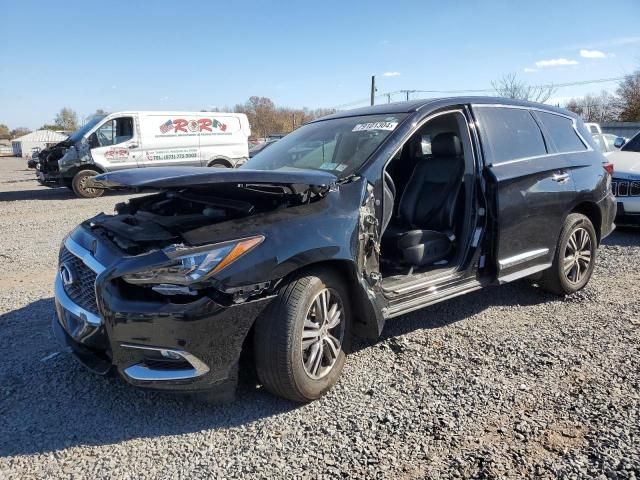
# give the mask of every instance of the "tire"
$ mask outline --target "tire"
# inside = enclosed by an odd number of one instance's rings
[[[219,160],[214,160],[207,165],[208,167],[217,168],[230,168],[230,167],[225,161]]]
[[[80,170],[74,177],[71,184],[71,188],[78,197],[85,198],[94,198],[102,196],[104,193],[104,189],[86,188],[86,182],[87,178],[93,177],[99,174],[95,170]]]
[[[322,267],[300,275],[281,288],[278,295],[256,321],[254,336],[254,353],[258,378],[267,390],[276,395],[297,402],[308,402],[320,398],[335,385],[342,371],[350,344],[351,324],[351,314],[348,291],[342,279],[333,271]],[[329,327],[336,319],[335,314],[338,310],[342,312],[335,327]],[[328,308],[320,308],[324,298],[328,299]],[[322,315],[322,311],[328,311],[328,315]],[[331,323],[323,321],[327,317]]]
[[[552,265],[549,269],[543,272],[541,283],[542,288],[551,293],[558,295],[566,295],[574,293],[586,286],[593,272],[596,258],[597,238],[593,225],[587,217],[581,214],[574,213],[567,216],[560,235]],[[574,245],[577,245],[579,253],[576,257]]]

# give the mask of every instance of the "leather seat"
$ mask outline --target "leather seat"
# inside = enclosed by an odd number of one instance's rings
[[[405,262],[413,266],[421,266],[433,264],[446,258],[453,248],[455,237],[453,232],[454,216],[462,187],[462,180],[464,172],[464,160],[460,139],[452,132],[438,134],[432,139],[431,146],[432,155],[418,162],[401,197],[398,212],[402,224],[406,226],[405,231],[398,236],[397,245]]]

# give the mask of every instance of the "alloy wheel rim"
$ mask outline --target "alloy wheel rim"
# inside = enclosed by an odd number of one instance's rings
[[[592,258],[591,243],[591,238],[588,232],[583,228],[578,228],[573,231],[568,240],[565,250],[563,269],[565,276],[569,282],[576,284],[583,280],[590,267]]]
[[[341,351],[344,334],[345,321],[343,304],[338,294],[332,289],[325,288],[318,293],[311,303],[304,320],[301,344],[303,366],[307,375],[316,380],[325,377],[334,367]]]
[[[85,176],[80,179],[80,185],[81,189],[91,194],[94,194],[96,190],[95,188],[88,187],[86,186],[87,180],[87,178],[91,178]]]

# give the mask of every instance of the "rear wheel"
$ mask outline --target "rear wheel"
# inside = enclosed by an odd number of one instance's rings
[[[596,257],[597,239],[594,227],[589,219],[581,214],[574,213],[569,215],[565,221],[556,249],[555,256],[551,268],[543,273],[541,285],[545,290],[558,295],[565,295],[573,293],[583,288],[588,282],[593,272]]]
[[[351,323],[348,293],[343,281],[331,270],[319,269],[296,278],[281,289],[278,296],[257,320],[254,338],[256,369],[259,379],[268,390],[277,395],[297,402],[306,402],[318,399],[334,386],[342,371],[346,358],[345,352],[348,348],[350,341]]]
[[[95,171],[91,170],[80,170],[74,177],[71,184],[71,188],[78,197],[85,198],[94,198],[99,197],[104,194],[104,189],[91,188],[87,186],[87,180],[99,174]]]
[[[208,165],[208,167],[219,168],[230,168],[230,167],[226,161],[222,160],[213,160],[215,161],[211,161]]]

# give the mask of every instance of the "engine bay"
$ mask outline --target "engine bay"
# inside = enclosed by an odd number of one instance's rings
[[[116,205],[115,214],[111,215],[103,213],[87,221],[85,225],[97,234],[108,239],[125,253],[132,255],[139,254],[175,243],[183,243],[182,234],[197,228],[222,222],[313,202],[318,200],[324,196],[326,189],[312,188],[298,189],[280,185],[260,184],[225,184],[212,187],[205,186],[166,191],[132,199]]]

